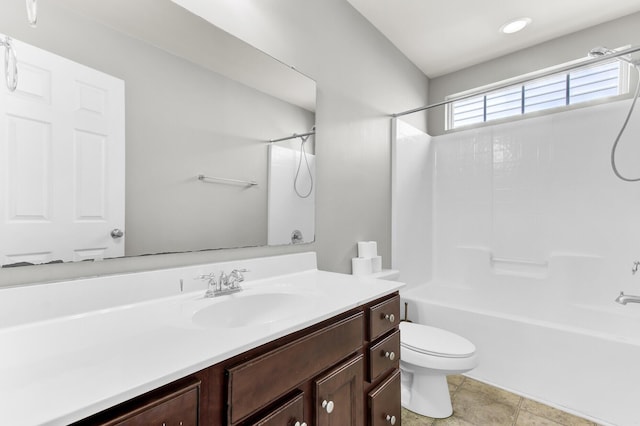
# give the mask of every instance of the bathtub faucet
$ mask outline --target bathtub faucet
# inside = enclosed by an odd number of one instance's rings
[[[615,302],[625,305],[628,303],[640,303],[640,296],[630,295],[626,295],[621,291],[619,296],[615,299]]]

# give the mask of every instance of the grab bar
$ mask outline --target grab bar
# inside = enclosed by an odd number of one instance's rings
[[[218,177],[214,177],[206,176],[201,174],[197,176],[197,179],[203,182],[208,181],[213,181],[221,183],[238,184],[249,186],[255,186],[259,184],[254,181],[248,181],[232,179]]]
[[[496,263],[516,264],[533,266],[542,267],[547,267],[549,262],[541,262],[523,259],[509,258],[491,257],[491,262]]]

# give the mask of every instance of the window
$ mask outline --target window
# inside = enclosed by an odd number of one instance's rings
[[[626,83],[628,68],[616,59],[607,62],[585,67],[516,85],[487,92],[481,95],[470,97],[448,104],[447,123],[447,129],[454,129],[470,125],[546,110],[619,95],[628,92]]]

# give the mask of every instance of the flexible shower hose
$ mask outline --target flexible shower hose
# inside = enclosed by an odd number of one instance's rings
[[[638,65],[634,65],[638,75],[638,79],[634,96],[629,110],[625,120],[613,144],[611,151],[611,165],[614,172],[617,177],[622,180],[628,182],[635,182],[640,181],[640,178],[628,178],[622,175],[619,171],[616,164],[615,157],[616,150],[622,136],[630,120],[632,114],[635,107],[636,102],[640,94],[640,68]]]

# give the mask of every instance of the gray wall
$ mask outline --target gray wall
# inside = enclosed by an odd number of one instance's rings
[[[429,103],[435,103],[443,100],[450,95],[552,66],[585,57],[589,50],[597,46],[605,46],[611,48],[640,44],[640,12],[599,25],[510,54],[490,61],[439,77],[431,79],[429,89]],[[430,135],[439,135],[444,133],[445,114],[445,107],[439,107],[431,110],[429,114],[428,128]]]
[[[158,268],[311,250],[317,251],[320,269],[350,273],[350,258],[356,255],[355,243],[359,240],[377,240],[386,267],[390,264],[391,215],[390,166],[390,123],[389,114],[422,105],[427,101],[428,79],[363,18],[343,0],[328,0],[309,2],[294,0],[276,0],[260,7],[269,7],[273,13],[265,14],[269,30],[286,40],[281,49],[270,49],[260,46],[259,40],[247,40],[317,80],[318,93],[316,151],[318,157],[317,178],[316,242],[310,245],[235,249],[105,260],[100,262],[13,268],[0,271],[0,285],[7,285]],[[56,36],[66,47],[67,55],[88,42],[79,34],[68,36],[59,27],[60,37]],[[95,67],[105,69],[113,60],[113,54],[103,46],[96,45]],[[412,117],[412,124],[425,128],[424,116]],[[1,21],[0,33],[10,27],[16,23]],[[39,24],[44,27],[47,19],[43,6]],[[150,104],[155,100],[148,94]]]

